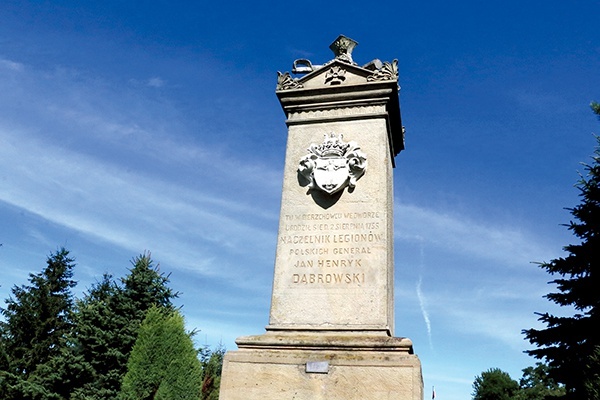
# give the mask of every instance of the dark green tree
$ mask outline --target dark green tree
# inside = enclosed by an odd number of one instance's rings
[[[225,353],[225,349],[223,346],[219,345],[216,350],[212,351],[205,347],[201,352],[202,376],[202,400],[218,400],[222,370],[223,360]]]
[[[591,106],[593,112],[599,116],[600,119],[600,103],[594,102],[592,102],[590,106]]]
[[[134,318],[140,322],[144,320],[147,310],[154,305],[156,306],[173,309],[172,299],[178,297],[178,293],[173,291],[168,285],[169,281],[169,276],[160,272],[159,265],[155,266],[150,254],[146,252],[132,260],[133,267],[122,281],[126,303],[129,307],[129,316]],[[137,326],[135,330],[134,341],[137,336]]]
[[[169,279],[154,264],[149,253],[145,253],[133,259],[131,268],[128,275],[122,279],[120,285],[116,283],[107,275],[85,295],[83,299],[77,302],[75,322],[74,355],[80,359],[81,365],[77,381],[80,385],[73,389],[73,399],[107,399],[115,399],[120,391],[122,379],[127,370],[127,361],[136,340],[140,326],[150,308],[154,306],[169,310],[174,310],[172,301],[178,294],[168,287]]]
[[[122,339],[129,340],[128,336],[123,333],[128,331],[127,326],[131,322],[122,310],[122,290],[109,274],[105,274],[101,281],[92,286],[83,298],[76,302],[75,325],[73,339],[72,355],[78,368],[76,371],[65,371],[67,380],[73,383],[71,390],[72,399],[114,399],[120,389],[120,385],[128,354],[123,352]]]
[[[40,274],[30,274],[29,281],[31,285],[14,286],[11,291],[13,295],[6,300],[6,308],[0,309],[6,321],[0,322],[0,339],[2,346],[0,365],[4,368],[0,373],[0,398],[10,399],[15,398],[47,399],[56,398],[36,376],[36,370],[42,369],[56,357],[60,356],[68,345],[67,339],[72,329],[72,316],[73,298],[71,290],[77,283],[72,279],[74,262],[66,249],[62,248],[48,257],[46,266]]]
[[[124,328],[122,346],[123,353],[128,357],[137,338],[140,325],[145,318],[148,310],[154,306],[170,310],[175,310],[171,300],[178,297],[178,293],[173,291],[168,285],[169,281],[169,276],[161,273],[159,267],[155,265],[149,253],[145,253],[135,258],[132,262],[133,267],[125,278],[122,279],[123,290],[121,296],[120,303],[121,311],[125,317],[131,321]],[[123,375],[127,369],[123,364]]]
[[[121,398],[135,400],[165,399],[197,400],[201,398],[202,378],[202,368],[192,341],[190,334],[186,333],[183,318],[179,312],[163,308],[153,307],[147,311],[146,317],[139,330],[139,334],[127,364],[127,372],[123,380]]]
[[[497,368],[491,368],[475,378],[473,385],[473,400],[513,400],[518,395],[520,390],[518,382],[512,379],[509,374]]]
[[[585,391],[588,395],[590,399],[600,399],[600,370],[597,365],[600,365],[600,347],[596,346],[594,353],[590,358],[590,362],[586,366],[586,374],[588,378],[584,384],[585,386]]]
[[[63,400],[63,398],[47,389],[43,386],[36,383],[30,380],[23,379],[23,377],[17,375],[4,372],[0,372],[0,397],[4,400]]]
[[[168,287],[169,279],[154,264],[148,252],[133,259],[129,273],[117,283],[107,274],[82,297],[74,303],[70,290],[76,283],[72,280],[73,260],[68,257],[68,251],[62,249],[48,258],[48,266],[38,275],[30,275],[30,285],[13,288],[11,298],[7,299],[5,309],[0,309],[6,320],[0,323],[0,399],[20,399],[43,400],[66,399],[77,400],[114,399],[118,396],[129,356],[137,337],[139,328],[146,315],[148,309],[154,306],[173,311],[172,301],[178,294]]]
[[[566,256],[539,265],[550,274],[560,276],[549,283],[556,284],[558,291],[544,296],[558,305],[573,307],[574,313],[570,316],[556,316],[549,313],[539,314],[539,320],[546,324],[546,329],[529,329],[523,331],[527,339],[538,348],[526,352],[539,359],[545,359],[550,367],[549,376],[557,382],[565,385],[566,391],[565,399],[600,399],[598,392],[600,364],[598,355],[600,351],[600,336],[597,329],[600,323],[600,248],[600,137],[596,137],[598,144],[593,155],[591,164],[584,164],[585,174],[581,176],[577,186],[581,200],[580,204],[570,210],[574,220],[567,224],[568,228],[579,239],[578,243],[565,246]],[[592,108],[600,117],[600,105],[592,102]]]
[[[548,374],[549,368],[546,364],[537,362],[535,367],[528,367],[523,370],[523,375],[519,382],[520,386],[520,393],[518,397],[519,400],[542,400],[556,398],[565,394],[565,389],[554,381]]]

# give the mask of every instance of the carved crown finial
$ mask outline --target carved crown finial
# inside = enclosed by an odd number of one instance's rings
[[[313,147],[312,150],[314,153],[321,157],[329,157],[333,156],[340,157],[344,156],[346,152],[350,145],[342,141],[342,133],[338,137],[333,133],[330,135],[325,135],[323,143]]]
[[[352,52],[354,48],[359,44],[354,40],[343,35],[339,35],[338,38],[328,47],[334,52],[335,58],[350,63],[354,63],[352,59]]]

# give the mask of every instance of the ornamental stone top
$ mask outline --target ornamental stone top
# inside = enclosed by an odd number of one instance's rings
[[[383,62],[377,58],[361,66],[353,60],[353,51],[359,43],[341,34],[329,46],[333,52],[334,58],[322,64],[313,64],[309,59],[295,59],[291,72],[278,72],[276,93],[287,117],[287,124],[300,124],[327,118],[332,121],[347,118],[356,118],[371,109],[373,117],[383,112],[389,124],[390,148],[394,157],[404,148],[404,133],[399,108],[398,61]],[[320,172],[313,168],[311,178],[317,173],[317,179],[312,180],[309,188],[329,191],[318,185]],[[340,184],[341,187],[347,186],[352,190],[353,179]]]
[[[398,77],[397,59],[390,62],[385,62],[375,59],[361,66],[353,61],[352,53],[358,42],[341,34],[329,47],[333,51],[335,58],[321,65],[313,64],[309,59],[298,59],[294,61],[292,68],[292,75],[305,75],[295,78],[288,72],[283,73],[278,72],[277,90],[303,89],[313,87],[316,82],[307,83],[317,76],[323,74],[323,78],[319,84],[329,86],[358,83],[356,79],[351,78],[361,77],[360,81],[372,82],[383,81],[397,81]]]
[[[352,59],[352,51],[359,43],[343,35],[339,35],[337,39],[328,47],[334,52],[335,58],[350,63],[354,63]]]

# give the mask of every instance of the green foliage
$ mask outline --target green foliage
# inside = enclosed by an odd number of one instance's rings
[[[169,310],[153,307],[147,311],[146,318],[140,327],[138,337],[127,364],[127,373],[123,380],[121,399],[141,400],[148,399],[200,399],[202,383],[202,368],[190,335],[186,333],[183,318],[178,311]]]
[[[473,385],[473,400],[512,400],[519,393],[519,384],[511,378],[509,374],[497,368],[491,368],[475,378]]]
[[[518,383],[510,377],[508,373],[504,372],[497,368],[492,368],[476,377],[473,386],[473,400],[543,400],[558,399],[565,395],[565,388],[557,383],[548,375],[550,368],[545,364],[537,362],[535,367],[528,367],[523,370],[523,375]]]
[[[600,399],[600,368],[597,367],[600,365],[600,346],[596,346],[592,355],[590,356],[589,361],[584,367],[584,374],[587,378],[584,384],[584,389],[590,399]]]
[[[520,381],[520,393],[518,397],[519,400],[542,400],[561,396],[565,394],[565,389],[554,381],[549,375],[549,367],[545,364],[537,362],[535,367],[528,367],[523,370],[523,376]]]
[[[225,353],[225,347],[219,346],[215,351],[211,351],[205,348],[201,356],[203,376],[202,383],[202,400],[218,400],[222,370],[223,360]]]
[[[152,399],[200,399],[204,376],[211,376],[206,398],[217,399],[223,350],[215,353],[205,352],[208,375],[203,374],[203,367],[189,335],[185,333],[182,316],[173,306],[172,301],[178,294],[168,287],[169,280],[154,264],[148,252],[133,259],[133,265],[126,276],[118,281],[106,274],[80,299],[73,301],[71,290],[75,283],[72,279],[73,260],[68,257],[68,251],[62,249],[48,257],[47,266],[39,275],[30,274],[30,285],[13,288],[5,309],[0,309],[6,320],[0,323],[0,400],[112,400],[118,398],[134,344],[145,347],[136,343],[143,320],[146,331],[152,331],[147,325],[160,327],[161,341],[152,343],[157,354],[172,357],[167,364],[158,357],[156,365],[145,364],[142,375],[151,370],[163,374],[160,385],[155,388]]]
[[[74,339],[75,347],[75,355],[81,359],[82,371],[79,377],[79,385],[73,389],[73,399],[107,399],[115,399],[120,391],[122,379],[127,370],[127,361],[135,343],[139,329],[148,309],[155,306],[170,310],[174,309],[172,299],[178,295],[168,287],[169,279],[156,268],[148,252],[133,259],[133,266],[126,277],[121,280],[121,286],[113,281],[111,276],[107,275],[85,295],[83,299],[77,302]]]
[[[600,103],[594,102],[593,101],[590,105],[591,108],[593,112],[599,116],[600,119]]]
[[[132,262],[133,266],[128,275],[122,279],[124,290],[123,294],[125,298],[124,305],[130,313],[129,316],[134,318],[141,323],[145,317],[146,311],[154,305],[167,308],[173,308],[171,300],[179,295],[168,287],[169,277],[162,274],[157,266],[155,267],[152,259],[149,253],[145,253],[135,258]],[[137,331],[138,322],[135,330]]]
[[[596,137],[598,142],[591,164],[584,164],[586,174],[582,176],[577,186],[580,192],[581,203],[570,210],[574,220],[567,225],[580,242],[563,247],[568,255],[540,265],[550,274],[561,276],[553,281],[559,291],[544,296],[560,306],[572,306],[575,312],[572,316],[557,316],[546,313],[540,314],[539,320],[546,324],[546,329],[531,329],[523,331],[527,339],[538,348],[526,352],[539,359],[545,358],[550,368],[549,374],[555,381],[565,385],[567,393],[564,398],[575,399],[600,399],[597,388],[598,383],[600,336],[596,333],[600,322],[600,245],[600,137]],[[592,108],[600,116],[600,106],[593,102]]]
[[[105,274],[102,280],[93,286],[84,297],[76,302],[75,325],[73,340],[73,355],[81,366],[76,384],[72,389],[74,399],[114,399],[120,388],[121,378],[125,371],[124,367],[129,353],[123,348],[123,341],[130,340],[127,327],[131,322],[123,310],[123,297],[122,290],[112,279],[110,275]]]
[[[41,385],[26,379],[21,376],[4,371],[0,371],[0,398],[7,400],[61,400],[62,398],[57,394],[51,392]]]
[[[72,327],[72,314],[73,300],[71,289],[77,284],[72,279],[74,260],[69,257],[69,252],[63,248],[48,257],[46,266],[40,274],[30,274],[30,284],[12,288],[12,296],[6,300],[7,307],[1,310],[6,320],[0,323],[0,335],[2,346],[0,354],[2,370],[0,374],[0,392],[3,398],[12,398],[51,399],[56,398],[45,387],[45,378],[39,373],[56,358],[60,357],[68,344],[67,339]]]
[[[69,398],[74,388],[79,386],[88,372],[82,358],[74,354],[72,345],[70,343],[69,346],[62,349],[61,354],[53,357],[48,363],[40,365],[30,379],[32,382],[44,387],[48,392],[65,399]]]

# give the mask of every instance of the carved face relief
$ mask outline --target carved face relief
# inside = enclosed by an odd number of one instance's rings
[[[354,188],[358,179],[365,173],[367,163],[366,156],[355,142],[344,143],[342,139],[342,135],[336,136],[333,132],[330,136],[326,135],[322,144],[312,144],[308,150],[309,154],[305,155],[299,162],[298,172],[309,181],[309,189],[318,189],[330,195],[342,190],[347,186],[350,188]]]
[[[334,193],[343,188],[348,179],[349,173],[348,162],[345,158],[339,157],[333,157],[331,158],[320,158],[315,160],[315,168],[313,172],[313,176],[317,186],[329,194]]]

